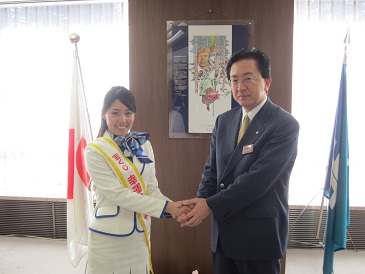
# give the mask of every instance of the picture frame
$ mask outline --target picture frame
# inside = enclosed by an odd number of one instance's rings
[[[226,73],[226,66],[231,54],[243,48],[252,48],[254,28],[253,20],[216,20],[212,21],[206,20],[192,21],[167,21],[167,81],[169,100],[169,138],[210,138],[217,116],[230,109],[238,106],[231,94],[231,88]]]

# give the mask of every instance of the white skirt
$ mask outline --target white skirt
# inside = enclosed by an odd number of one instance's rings
[[[140,233],[136,232],[129,236],[125,237],[119,237],[109,236],[89,231],[88,253],[87,272],[89,274],[150,274],[149,261],[149,253],[144,233]]]

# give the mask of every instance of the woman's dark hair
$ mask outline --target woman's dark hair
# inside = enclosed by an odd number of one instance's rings
[[[270,61],[266,54],[258,49],[253,48],[249,50],[247,49],[242,49],[234,53],[229,60],[226,67],[226,74],[229,81],[230,79],[230,73],[232,65],[237,62],[246,59],[251,59],[255,61],[258,69],[260,71],[261,75],[264,79],[270,78],[271,74]]]
[[[105,95],[101,114],[101,124],[97,138],[103,136],[105,132],[107,129],[107,125],[106,121],[102,117],[115,101],[116,100],[118,100],[134,113],[137,111],[136,106],[135,99],[131,91],[122,86],[115,86],[110,89]]]

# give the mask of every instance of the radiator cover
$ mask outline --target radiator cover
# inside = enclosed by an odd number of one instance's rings
[[[16,197],[0,197],[0,235],[9,235],[30,236],[57,239],[67,239],[67,199],[28,198]],[[323,247],[324,233],[326,225],[327,209],[323,208],[319,233],[317,238],[317,232],[321,211],[319,207],[290,206],[289,225],[290,229],[289,233],[288,248],[304,248]],[[365,249],[365,208],[350,208],[350,224],[347,235],[347,249]]]

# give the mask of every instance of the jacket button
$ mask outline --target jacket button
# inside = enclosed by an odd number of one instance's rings
[[[223,182],[222,184],[221,182],[220,187],[223,188],[224,186]]]

